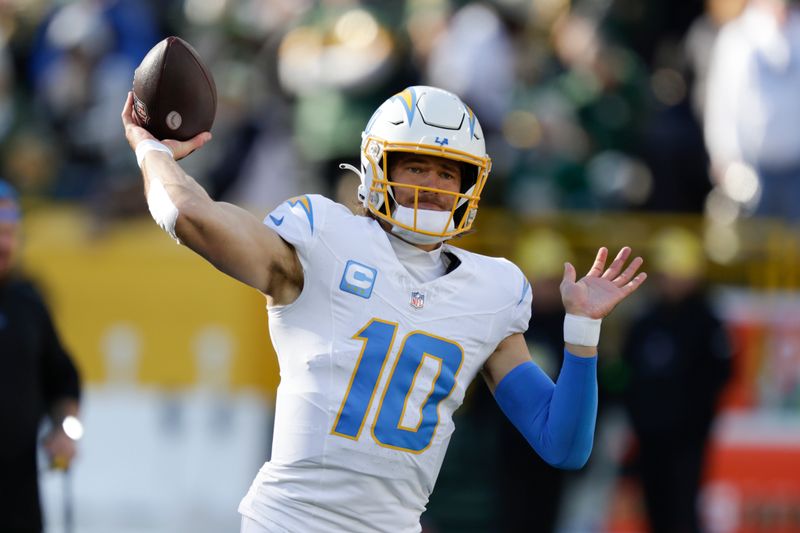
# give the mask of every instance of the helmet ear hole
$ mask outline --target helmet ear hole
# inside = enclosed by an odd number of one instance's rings
[[[391,181],[392,172],[398,161],[398,154],[394,152],[390,151],[386,151],[386,156],[385,179]]]
[[[465,162],[461,164],[461,181],[460,192],[464,194],[477,183],[478,168],[474,165]]]
[[[464,218],[466,211],[469,207],[469,202],[465,202],[464,204],[460,206],[455,209],[453,219],[456,224]]]

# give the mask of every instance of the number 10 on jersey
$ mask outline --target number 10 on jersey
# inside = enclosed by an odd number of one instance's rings
[[[439,420],[438,404],[450,395],[455,385],[455,380],[463,360],[463,350],[457,343],[420,331],[414,331],[404,337],[379,403],[372,428],[372,436],[379,445],[414,453],[421,453],[430,446]],[[353,338],[363,341],[363,347],[331,432],[335,435],[358,440],[368,415],[397,333],[397,324],[373,318]],[[419,386],[416,382],[426,358],[431,358],[438,366],[438,370],[424,399],[421,403],[419,421],[415,428],[402,425],[414,389]]]

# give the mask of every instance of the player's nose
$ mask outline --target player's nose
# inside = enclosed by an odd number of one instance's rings
[[[430,168],[423,171],[420,176],[420,185],[421,185],[433,188],[440,188],[439,186],[442,181],[444,181],[441,175],[441,171],[434,168]]]

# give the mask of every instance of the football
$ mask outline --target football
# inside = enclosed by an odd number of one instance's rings
[[[157,44],[149,51],[135,71],[133,85],[135,115],[139,123],[159,140],[164,139],[187,140],[204,131],[210,130],[215,118],[217,103],[217,93],[213,77],[194,48],[180,37],[170,36]]]

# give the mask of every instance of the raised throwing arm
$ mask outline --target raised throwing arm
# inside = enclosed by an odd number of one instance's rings
[[[203,188],[176,163],[212,139],[210,132],[204,132],[187,141],[157,140],[146,130],[138,125],[133,109],[133,95],[129,93],[122,112],[122,120],[128,142],[135,152],[141,168],[149,208],[156,222],[172,236],[206,259],[219,270],[242,282],[259,290],[271,298],[272,303],[283,304],[293,301],[302,289],[303,277],[301,265],[292,247],[250,213],[232,204],[212,200]]]

